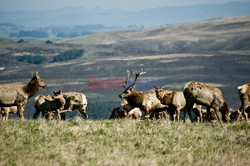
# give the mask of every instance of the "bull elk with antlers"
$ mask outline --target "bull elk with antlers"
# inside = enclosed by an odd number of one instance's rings
[[[145,118],[149,118],[151,113],[154,111],[166,111],[167,107],[160,103],[160,101],[158,100],[154,91],[143,91],[145,92],[138,91],[134,89],[135,84],[139,76],[146,73],[147,72],[141,71],[134,71],[136,72],[130,71],[128,69],[126,80],[124,80],[125,86],[125,91],[120,94],[119,97],[123,99],[126,99],[129,104],[132,108],[138,107],[139,108],[143,111],[145,112]],[[129,85],[130,76],[131,74],[135,74],[135,77],[131,84]]]

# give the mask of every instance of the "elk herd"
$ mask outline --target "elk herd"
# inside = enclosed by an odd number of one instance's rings
[[[250,113],[250,84],[245,84],[238,87],[239,95],[241,103],[239,110],[229,110],[228,106],[224,99],[222,92],[217,88],[201,82],[191,81],[184,86],[183,91],[165,90],[159,86],[154,86],[154,91],[137,91],[134,87],[139,76],[146,73],[141,70],[139,71],[127,71],[127,75],[124,81],[124,86],[125,90],[118,96],[122,99],[120,106],[114,108],[109,119],[120,118],[145,119],[158,119],[162,118],[178,122],[180,119],[181,111],[183,115],[183,121],[185,122],[187,113],[190,120],[200,122],[220,122],[218,123],[243,120],[249,121],[248,120]],[[34,102],[35,112],[33,116],[34,120],[38,118],[40,114],[48,120],[52,120],[55,115],[57,120],[66,118],[66,113],[77,109],[82,114],[84,118],[88,118],[87,111],[87,101],[86,97],[83,93],[75,92],[70,92],[64,93],[60,91],[53,91],[53,95],[39,95],[35,97]],[[17,114],[23,121],[24,117],[24,110],[28,100],[39,92],[39,89],[47,86],[37,72],[34,72],[28,84],[6,84],[0,85],[0,112],[2,116],[2,119],[7,120],[10,113]],[[129,78],[131,75],[135,75],[134,79]]]

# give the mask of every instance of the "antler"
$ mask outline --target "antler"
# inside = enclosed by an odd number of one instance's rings
[[[146,71],[145,73],[142,69],[138,71],[133,71],[135,72],[127,70],[127,78],[125,82],[124,80],[126,87],[126,89],[129,89],[134,86],[136,82],[138,77],[143,74],[146,74]],[[135,74],[135,78],[132,82],[132,84],[128,86],[128,81],[130,74]]]
[[[125,86],[123,86],[127,89],[128,88],[129,78],[129,77],[132,73],[132,71],[127,70],[126,80],[124,79],[123,79]]]

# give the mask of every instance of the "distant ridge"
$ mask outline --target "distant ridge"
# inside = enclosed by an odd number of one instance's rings
[[[229,2],[231,3],[219,4],[205,4],[193,6],[187,6],[167,7],[148,9],[138,12],[126,11],[118,9],[103,9],[99,8],[89,9],[77,7],[69,8],[64,8],[52,10],[46,10],[34,12],[30,11],[11,11],[13,12],[4,11],[0,12],[0,22],[5,22],[18,24],[32,26],[48,26],[71,25],[101,24],[108,26],[115,26],[138,25],[143,25],[146,27],[158,26],[160,25],[182,23],[195,22],[209,19],[218,18],[230,17],[235,16],[245,16],[250,15],[250,2]]]

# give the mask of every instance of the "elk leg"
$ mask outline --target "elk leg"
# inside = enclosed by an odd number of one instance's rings
[[[218,115],[219,108],[214,108],[214,112],[216,116],[216,117],[218,120],[221,126],[222,126],[221,120],[219,116]]]
[[[80,108],[78,109],[81,114],[82,114],[85,119],[88,119],[88,116],[85,109],[84,108]]]
[[[66,113],[61,113],[61,120],[66,120]]]
[[[175,115],[176,113],[176,116],[175,117],[177,122],[179,122],[180,110],[182,109],[179,107],[177,107]]]
[[[191,116],[191,111],[193,107],[194,103],[187,103],[185,107],[184,108],[184,123],[186,119],[186,110],[188,113],[189,117],[192,123],[193,121],[193,120]]]
[[[19,104],[17,106],[17,114],[21,120],[24,120],[24,106],[23,106]]]
[[[61,120],[60,111],[61,110],[56,110],[56,118],[57,120]]]
[[[9,114],[8,110],[5,114],[5,119],[7,122]]]
[[[6,113],[4,113],[6,112],[2,113],[2,120],[6,120]]]
[[[248,113],[244,110],[242,113],[244,119],[248,122]]]
[[[37,119],[41,111],[37,109],[36,110],[36,111],[33,116],[33,119]],[[43,116],[44,118],[44,112],[42,112]]]

